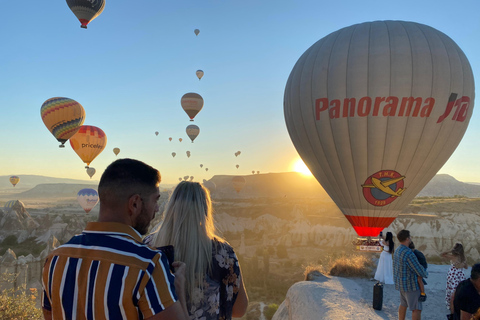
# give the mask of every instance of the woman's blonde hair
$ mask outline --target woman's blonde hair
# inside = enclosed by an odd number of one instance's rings
[[[207,272],[210,273],[212,264],[212,241],[214,238],[224,243],[224,240],[216,234],[214,225],[211,198],[208,190],[197,182],[181,181],[174,190],[166,206],[163,217],[163,222],[153,232],[152,240],[150,245],[156,247],[170,245],[174,246],[175,261],[181,261],[186,263],[186,289],[187,297],[193,297],[194,288],[199,288],[203,290],[204,278]]]

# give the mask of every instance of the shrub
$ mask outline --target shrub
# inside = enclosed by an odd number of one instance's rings
[[[2,245],[7,246],[15,245],[19,242],[17,242],[17,237],[14,235],[9,235],[3,240]]]
[[[371,258],[364,255],[357,255],[353,255],[340,257],[334,261],[330,269],[329,274],[334,276],[349,277],[358,277],[371,278],[372,274],[376,267],[375,263],[373,262]]]
[[[42,313],[40,309],[36,308],[36,300],[39,299],[39,294],[36,289],[32,289],[26,290],[24,286],[19,288],[13,288],[0,291],[0,320],[25,319],[34,320],[43,319]],[[3,281],[13,282],[16,276],[17,275],[5,273],[1,275]]]
[[[264,309],[264,315],[267,320],[271,320],[273,317],[279,306],[277,304],[273,303],[269,305]]]

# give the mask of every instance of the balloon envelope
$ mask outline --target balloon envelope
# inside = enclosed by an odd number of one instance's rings
[[[75,15],[81,23],[81,27],[86,29],[88,24],[101,14],[103,12],[105,5],[105,0],[66,0],[67,4],[71,10]]]
[[[17,185],[20,180],[21,179],[17,176],[11,176],[9,179],[10,182],[13,186],[14,187]]]
[[[159,132],[157,131],[156,130],[155,135],[158,136]]]
[[[172,152],[172,157],[175,157],[176,155],[176,153],[174,152]]]
[[[246,181],[244,177],[240,176],[236,176],[232,178],[232,185],[233,187],[236,191],[238,193],[242,190],[246,183]]]
[[[90,176],[91,179],[93,176],[96,172],[95,168],[90,167],[86,169],[87,174]]]
[[[200,30],[199,29],[195,29],[194,32],[197,37],[200,32]]]
[[[84,122],[85,118],[85,111],[81,104],[70,98],[58,97],[47,99],[41,106],[41,116],[44,123],[47,128],[57,140],[61,143],[60,147],[64,147],[64,143],[76,133]]]
[[[186,131],[187,135],[188,135],[192,142],[193,144],[193,142],[199,134],[200,130],[198,126],[194,125],[189,125],[188,127],[187,125]]]
[[[474,94],[474,82],[471,67],[465,55],[452,39],[435,29],[418,23],[398,21],[376,21],[359,24],[344,28],[324,37],[307,50],[296,63],[290,75],[285,89],[284,106],[285,119],[291,139],[299,154],[312,173],[339,207],[360,236],[377,236],[382,229],[387,227],[445,163],[457,146],[464,134],[473,110]]]
[[[197,70],[196,72],[196,76],[197,76],[200,81],[202,77],[203,77],[204,73],[202,70]]]
[[[120,149],[116,147],[117,148],[113,148],[113,151],[115,155],[118,155],[120,151]]]
[[[84,188],[86,189],[81,189],[77,194],[77,200],[86,213],[88,213],[95,207],[99,200],[98,192],[94,189],[90,188]]]
[[[100,128],[93,126],[87,125],[83,125],[74,136],[70,138],[70,144],[73,149],[87,166],[102,152],[105,147],[107,142],[107,138],[104,132]]]
[[[192,122],[194,118],[201,110],[202,110],[204,102],[203,98],[198,94],[196,93],[187,93],[182,96],[181,101],[181,105],[183,109],[187,114],[190,118]]]

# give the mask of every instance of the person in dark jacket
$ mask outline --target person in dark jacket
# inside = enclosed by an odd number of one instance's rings
[[[425,257],[423,253],[416,249],[414,244],[412,240],[409,245],[409,247],[413,252],[417,258],[421,266],[422,265],[423,266],[426,271],[428,267],[428,264]],[[418,277],[417,280],[420,288],[421,294],[419,300],[421,301],[425,301],[426,299],[426,295],[424,287],[427,283],[426,282],[422,277]]]

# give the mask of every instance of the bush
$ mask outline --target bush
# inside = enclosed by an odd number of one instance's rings
[[[330,269],[329,274],[334,276],[349,277],[357,277],[370,278],[372,275],[376,267],[375,263],[373,262],[371,258],[364,255],[352,255],[341,257],[334,261]]]
[[[276,304],[273,303],[269,305],[264,309],[264,315],[267,320],[271,320],[276,312],[279,306]]]
[[[17,237],[14,235],[9,235],[3,240],[2,245],[6,246],[10,246],[15,245],[19,242],[17,242]]]
[[[39,299],[39,294],[36,289],[32,289],[26,290],[24,286],[19,288],[13,288],[0,291],[0,320],[27,319],[32,320],[43,319],[41,310],[36,308],[36,300]],[[1,275],[1,280],[11,282],[13,282],[16,276],[17,275],[5,273]]]

